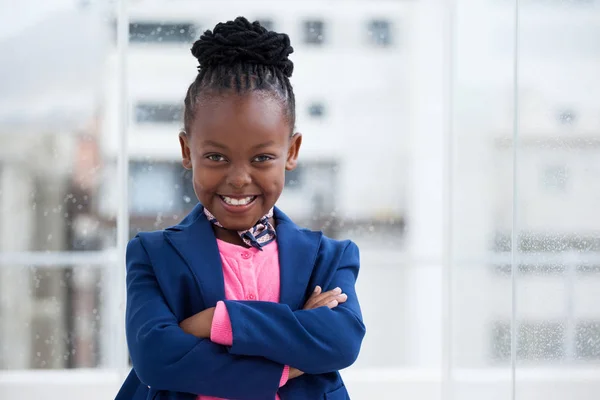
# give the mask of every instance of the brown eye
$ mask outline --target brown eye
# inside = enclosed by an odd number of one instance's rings
[[[265,162],[273,159],[274,158],[268,155],[259,155],[253,159],[253,162]]]
[[[225,161],[227,160],[221,155],[219,154],[211,154],[207,156],[206,157],[206,158],[212,161],[218,162]]]

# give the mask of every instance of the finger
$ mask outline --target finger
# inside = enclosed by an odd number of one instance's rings
[[[306,302],[303,308],[304,309],[310,309],[313,307],[317,297],[317,296],[321,295],[322,289],[321,287],[317,285],[314,289],[309,298]]]
[[[341,304],[347,301],[348,297],[345,293],[341,293],[343,294],[338,295],[336,299],[337,300],[339,304]]]
[[[329,308],[332,309],[338,306],[338,304],[339,304],[337,300],[333,300],[331,301],[327,304],[328,309]]]
[[[331,292],[336,294],[340,294],[342,293],[342,289],[339,287],[337,287],[333,289],[332,288]]]
[[[339,295],[330,292],[326,292],[313,300],[314,305],[323,306],[325,305],[337,297]]]
[[[336,288],[332,290],[330,290],[324,293],[321,293],[321,287],[317,286],[305,304],[308,305],[315,302],[320,302],[324,299],[333,296],[335,296],[342,293],[342,291],[340,288]]]
[[[322,299],[314,304],[312,308],[318,308],[324,306],[328,306],[334,301],[338,302],[335,306],[339,304],[344,303],[347,299],[347,295],[342,293],[343,294],[337,295],[332,295]]]
[[[303,308],[305,310],[313,309],[325,306],[331,301],[338,296],[342,294],[341,288],[337,287],[331,290],[324,293],[317,293],[322,290],[320,286],[316,286],[315,290],[309,299],[308,299]]]
[[[340,294],[343,292],[342,291],[339,287],[334,289],[323,293],[318,294],[313,298],[317,301],[321,301],[321,300],[331,296],[335,296]]]

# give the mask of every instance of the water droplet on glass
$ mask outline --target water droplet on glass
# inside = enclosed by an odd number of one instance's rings
[[[191,202],[191,198],[190,197],[186,195],[187,196],[183,196],[183,199],[185,203],[189,203]]]

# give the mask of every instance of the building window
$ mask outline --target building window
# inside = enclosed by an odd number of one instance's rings
[[[259,17],[258,21],[261,25],[262,26],[269,31],[272,31],[274,28],[274,23],[272,19],[264,18],[266,19],[260,19]]]
[[[576,340],[575,347],[576,356],[578,359],[589,360],[600,360],[600,321],[587,321],[578,323],[576,327],[575,342]]]
[[[320,20],[308,20],[304,22],[304,42],[308,44],[321,45],[324,41],[324,22]]]
[[[518,251],[522,253],[552,253],[572,251],[584,253],[591,252],[597,253],[600,252],[600,238],[593,235],[571,234],[541,234],[533,232],[524,232],[518,236]],[[504,252],[508,252],[512,251],[511,235],[497,232],[494,242],[494,251],[499,253]]]
[[[543,322],[523,322],[519,323],[517,342],[517,359],[524,361],[551,361],[564,359],[565,355],[565,347],[566,337],[564,324],[559,322],[541,321]],[[493,358],[499,361],[508,361],[511,357],[511,326],[509,322],[497,322],[492,329],[492,352]]]
[[[383,20],[373,20],[368,23],[368,34],[370,43],[376,46],[385,47],[391,45],[392,41],[391,32],[391,25],[389,21]]]
[[[543,186],[547,191],[558,192],[565,192],[567,188],[568,178],[568,172],[565,166],[550,166],[545,168],[542,172],[541,180]]]
[[[161,123],[165,124],[182,123],[183,119],[184,108],[182,104],[138,103],[135,107],[135,121],[138,123]]]
[[[299,165],[297,168],[291,171],[286,171],[285,174],[285,187],[291,188],[292,189],[296,189],[301,187],[302,180],[301,179],[302,171],[302,167]]]
[[[576,119],[576,113],[572,110],[564,110],[558,114],[558,121],[563,125],[573,125]]]
[[[139,216],[169,213],[180,213],[192,208],[196,201],[190,172],[183,169],[179,162],[164,162],[130,161],[130,211],[133,216]]]
[[[191,43],[196,37],[196,28],[194,24],[188,23],[173,24],[151,23],[137,22],[139,23],[130,23],[129,30],[129,36],[130,42],[141,43]]]
[[[316,102],[317,103],[312,103],[308,108],[308,113],[311,117],[316,118],[321,118],[324,116],[325,112],[325,108],[324,104]]]

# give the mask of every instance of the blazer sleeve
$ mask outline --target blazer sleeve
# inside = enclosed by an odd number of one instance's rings
[[[242,356],[229,353],[225,347],[186,333],[179,326],[178,320],[167,305],[153,271],[149,257],[139,238],[134,238],[127,246],[127,279],[126,334],[133,367],[141,382],[157,390],[192,393],[223,398],[248,399],[267,399],[271,400],[275,397],[284,369],[284,365],[259,357]]]
[[[319,374],[341,370],[353,364],[359,353],[362,341],[366,331],[355,289],[355,284],[359,270],[359,256],[357,246],[350,241],[344,250],[330,284],[323,290],[330,290],[339,286],[348,296],[347,301],[333,309],[325,307],[309,310],[292,311],[288,305],[268,302],[247,301],[225,301],[230,318],[233,335],[233,343],[229,352],[239,355],[261,356],[279,363],[292,366],[310,374]]]

